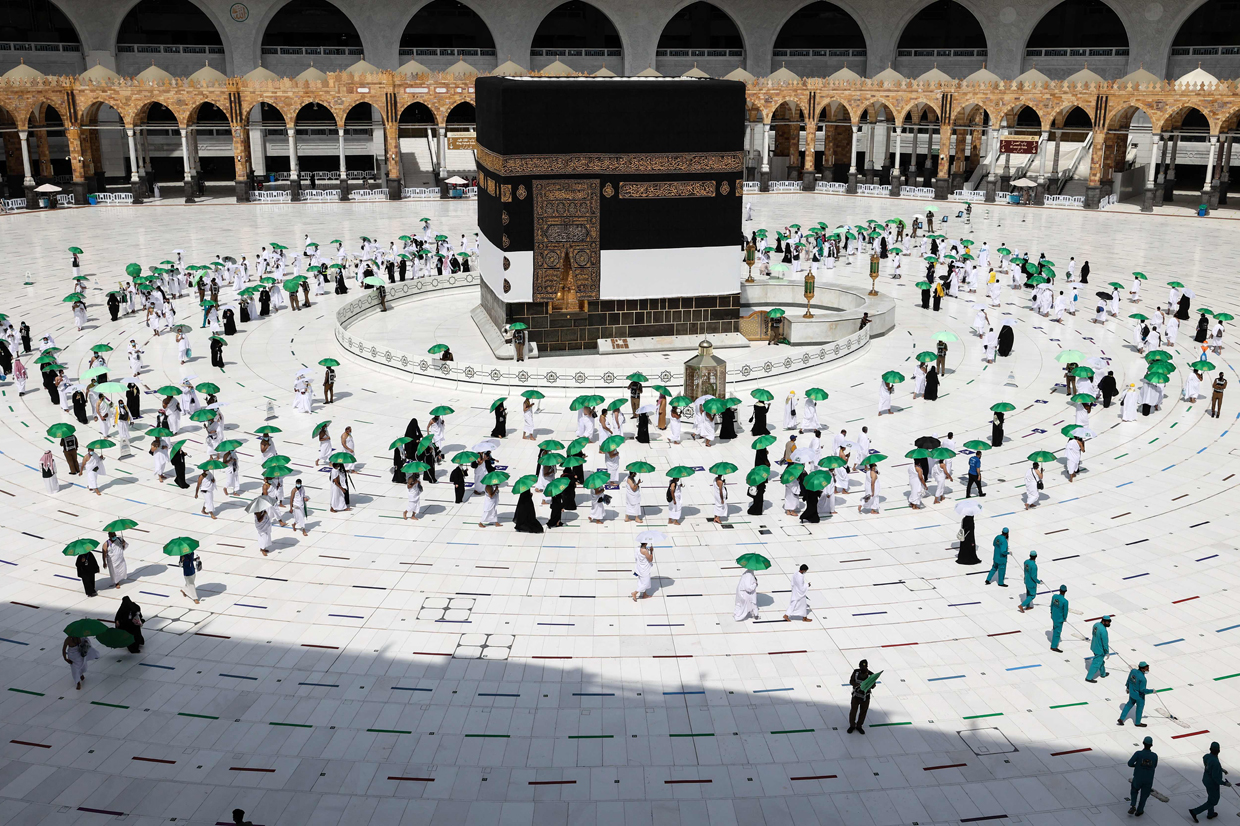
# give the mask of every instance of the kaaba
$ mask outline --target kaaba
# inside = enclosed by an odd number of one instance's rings
[[[591,78],[479,77],[476,83],[478,210],[482,308],[497,327],[524,321],[541,351],[594,350],[599,339],[705,335],[739,330],[745,85],[741,82],[688,78]]]

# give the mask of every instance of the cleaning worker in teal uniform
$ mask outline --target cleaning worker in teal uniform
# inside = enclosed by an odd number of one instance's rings
[[[984,583],[989,585],[996,574],[999,587],[1008,587],[1004,582],[1008,553],[1008,543],[1009,529],[1005,527],[1000,535],[994,537],[993,565]]]
[[[1102,617],[1100,621],[1095,624],[1092,629],[1091,650],[1094,655],[1088,670],[1086,680],[1091,683],[1096,682],[1096,676],[1104,677],[1108,676],[1105,666],[1105,660],[1109,652],[1109,637],[1108,630],[1111,623],[1110,615]]]
[[[1153,739],[1147,736],[1143,741],[1144,748],[1133,755],[1128,762],[1128,766],[1134,769],[1131,785],[1130,808],[1127,814],[1141,816],[1144,812],[1144,808],[1152,789],[1156,769],[1158,762],[1158,755],[1152,751]]]
[[[1118,720],[1118,725],[1122,726],[1129,711],[1135,707],[1134,724],[1138,727],[1147,727],[1141,721],[1144,707],[1145,697],[1148,692],[1146,675],[1150,666],[1142,660],[1136,668],[1131,670],[1126,683],[1126,687],[1128,694],[1128,701],[1124,707]]]
[[[1069,603],[1065,595],[1067,590],[1066,585],[1061,585],[1057,594],[1053,595],[1050,606],[1050,611],[1052,622],[1051,650],[1059,653],[1063,653],[1059,647],[1063,625],[1069,614]]]
[[[1043,583],[1038,577],[1038,572],[1036,560],[1037,554],[1036,550],[1030,552],[1029,558],[1024,563],[1024,583],[1026,594],[1019,607],[1019,611],[1023,613],[1031,607],[1037,592],[1037,585]]]
[[[1209,753],[1203,755],[1204,772],[1202,781],[1207,793],[1207,802],[1188,811],[1194,822],[1199,822],[1197,815],[1204,811],[1208,811],[1207,818],[1217,817],[1214,807],[1219,803],[1221,786],[1233,785],[1222,777],[1227,772],[1222,769],[1218,757],[1220,747],[1218,742],[1212,742]]]

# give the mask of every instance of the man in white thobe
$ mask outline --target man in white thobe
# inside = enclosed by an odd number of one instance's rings
[[[786,621],[790,621],[795,617],[800,617],[802,621],[809,622],[807,596],[808,584],[804,578],[809,569],[807,564],[802,564],[799,569],[791,578],[791,586],[788,609],[783,618]]]

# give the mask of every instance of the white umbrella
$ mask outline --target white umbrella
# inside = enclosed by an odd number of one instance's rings
[[[814,462],[814,452],[808,448],[801,448],[793,452],[792,457],[793,462],[800,464],[808,464]]]
[[[653,404],[649,404],[641,406],[637,409],[636,414],[655,414],[657,411],[657,406]]]
[[[1085,364],[1095,370],[1106,369],[1109,367],[1110,360],[1096,356],[1086,359]]]
[[[273,500],[265,496],[259,496],[250,502],[245,509],[247,513],[253,514],[270,509],[275,504]]]
[[[1189,288],[1185,288],[1182,290],[1182,294],[1190,299],[1195,298],[1195,292]]]
[[[1097,434],[1089,428],[1079,427],[1071,432],[1070,438],[1081,438],[1082,440],[1086,440],[1096,438]]]
[[[459,185],[467,183],[466,181],[458,176],[454,176],[447,179],[446,178],[445,183]]]
[[[486,439],[474,445],[470,450],[476,453],[481,453],[493,451],[500,447],[500,443],[498,440],[490,439]]]
[[[700,397],[693,402],[694,406],[698,406],[702,404],[707,400],[717,398],[712,395],[707,394]]]
[[[1010,318],[1004,318],[1001,322],[1001,326],[1010,326],[1014,327],[1017,323],[1017,319],[1008,317]]]
[[[654,530],[647,530],[638,534],[636,538],[637,542],[647,544],[668,543],[667,537],[661,532]]]
[[[34,191],[38,192],[49,193],[59,192],[63,191],[62,188],[53,184],[48,183],[36,187]]]
[[[956,504],[954,509],[957,514],[964,516],[974,516],[979,515],[982,511],[982,503],[969,500],[965,500]]]
[[[1038,186],[1036,182],[1026,177],[1021,178],[1011,182],[1011,185],[1017,187],[1033,187]]]

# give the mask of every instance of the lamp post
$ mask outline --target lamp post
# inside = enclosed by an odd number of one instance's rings
[[[870,257],[870,270],[869,275],[872,281],[872,287],[868,294],[871,296],[877,296],[878,292],[876,288],[876,283],[879,276],[880,259],[877,254],[872,253]]]
[[[752,268],[756,259],[756,246],[751,242],[747,244],[744,257],[744,260],[748,268],[748,276],[745,283],[756,283],[752,276]]]
[[[803,318],[810,319],[814,317],[810,309],[810,305],[815,293],[815,277],[812,273],[805,276],[804,283],[804,295],[807,306]]]

